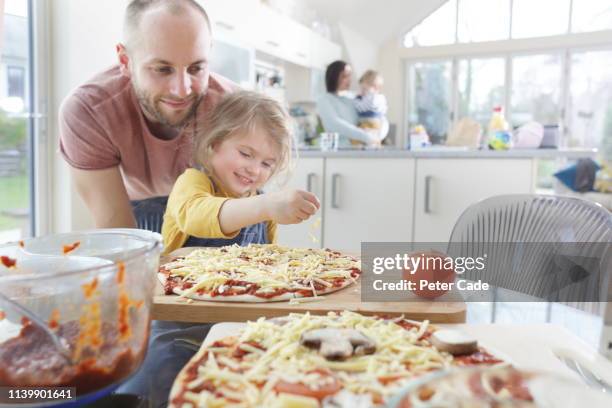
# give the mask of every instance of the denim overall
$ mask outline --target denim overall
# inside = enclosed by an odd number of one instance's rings
[[[237,244],[241,246],[246,246],[250,244],[260,244],[269,243],[267,233],[267,222],[263,222],[252,225],[242,228],[236,237],[228,239],[220,238],[201,238],[190,236],[182,247],[193,247],[197,246],[208,247],[219,247],[229,245]]]
[[[165,406],[172,385],[178,373],[194,354],[195,350],[185,347],[184,339],[193,344],[201,344],[213,324],[199,324],[164,321],[152,321],[148,350],[145,360],[137,373],[118,388],[117,393],[124,393],[135,394],[148,398],[151,407],[158,407]],[[190,236],[185,243],[184,247],[202,246],[215,247],[236,244],[243,246],[253,243],[269,243],[266,222],[263,222],[242,228],[236,237],[230,239],[216,238],[201,238]],[[146,224],[156,226],[149,220],[157,220],[160,212],[162,219],[168,197],[156,197],[132,203],[134,214],[140,228]],[[161,231],[161,222],[158,227]]]
[[[229,245],[237,244],[241,246],[246,246],[250,244],[258,244],[269,243],[267,232],[267,226],[266,222],[263,222],[242,228],[237,236],[231,239],[217,238],[201,238],[190,236],[182,247],[192,247],[196,246],[209,247],[219,247]],[[168,197],[155,197],[147,199],[132,201],[131,204],[138,228],[149,230],[155,232],[161,232],[161,227],[167,203]]]

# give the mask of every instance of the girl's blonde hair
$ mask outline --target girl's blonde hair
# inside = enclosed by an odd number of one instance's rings
[[[368,70],[361,76],[359,80],[359,84],[374,84],[377,78],[382,78],[381,76],[377,71],[369,69],[371,70]]]
[[[214,152],[212,147],[237,134],[249,134],[256,128],[266,132],[280,149],[280,156],[277,160],[273,175],[290,167],[292,148],[292,142],[291,119],[285,109],[275,99],[259,93],[241,90],[226,95],[213,109],[204,125],[196,132],[194,146],[194,162],[209,174],[212,174],[212,170],[209,166],[210,158]]]

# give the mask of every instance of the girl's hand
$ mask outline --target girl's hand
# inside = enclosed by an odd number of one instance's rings
[[[266,210],[267,218],[280,224],[296,224],[306,220],[320,209],[320,203],[317,197],[313,194],[309,192],[301,190],[286,190],[284,191],[269,193],[265,194],[266,198]]]

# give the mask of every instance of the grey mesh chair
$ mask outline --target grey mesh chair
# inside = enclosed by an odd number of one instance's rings
[[[489,251],[486,275],[468,272],[463,276],[470,281],[483,276],[497,287],[511,290],[516,294],[526,295],[525,299],[561,302],[584,308],[587,304],[578,304],[584,302],[594,302],[607,297],[612,237],[612,214],[600,205],[577,198],[539,195],[505,195],[488,198],[472,205],[460,216],[451,234],[447,253],[454,256],[467,256]],[[495,290],[492,301],[501,301],[498,297],[499,292]],[[589,304],[592,309],[600,308],[601,304]],[[590,272],[596,270],[597,276]]]
[[[578,198],[546,195],[527,195],[519,194],[495,196],[485,199],[472,205],[461,214],[451,233],[450,242],[553,242],[559,240],[565,242],[612,242],[612,214],[601,205]]]
[[[161,233],[161,230],[163,222],[163,218],[167,203],[168,197],[154,197],[148,199],[140,200],[131,202],[133,211],[137,224],[137,228],[154,232]]]

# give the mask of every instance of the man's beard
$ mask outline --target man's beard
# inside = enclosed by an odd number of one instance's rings
[[[193,97],[194,100],[186,113],[178,120],[174,120],[174,121],[166,116],[159,106],[161,102],[161,98],[153,98],[146,92],[135,88],[136,95],[143,110],[147,116],[155,120],[156,122],[169,127],[178,129],[182,128],[193,118],[198,107],[203,98],[203,94]]]

